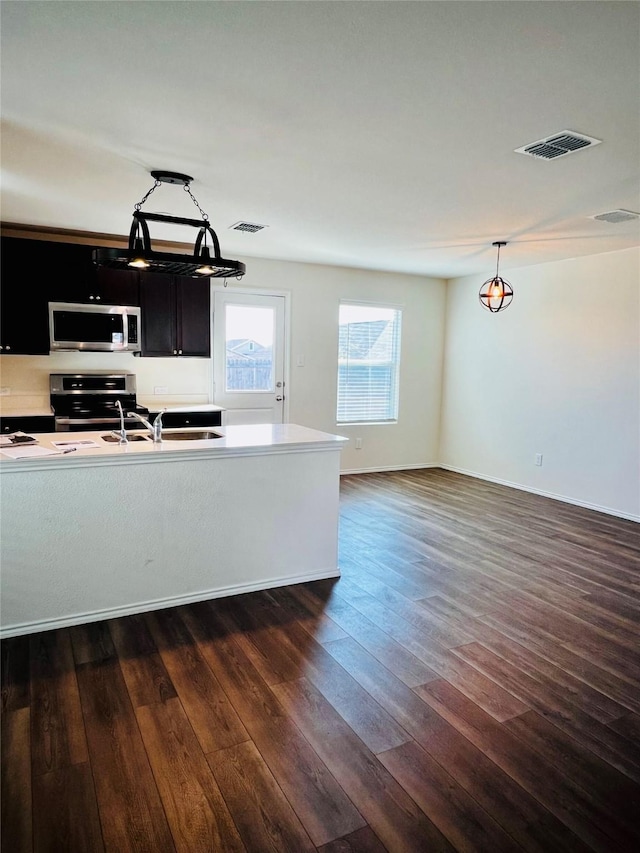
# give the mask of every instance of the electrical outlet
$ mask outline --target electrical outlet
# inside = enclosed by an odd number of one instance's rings
[[[363,444],[362,439],[361,437],[357,437],[355,440],[355,449],[358,450],[362,449]]]
[[[542,466],[543,460],[543,454],[538,452],[535,456],[535,465],[538,466]]]
[[[169,391],[168,386],[155,386],[154,389],[154,395],[167,395]]]
[[[11,391],[10,387],[4,386],[0,388],[0,396],[6,396],[10,395]]]

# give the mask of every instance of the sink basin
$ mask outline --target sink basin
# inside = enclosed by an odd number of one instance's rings
[[[148,436],[143,434],[137,433],[133,434],[127,434],[128,441],[146,441],[150,440]],[[116,443],[119,441],[119,437],[111,434],[102,435],[102,439],[106,442],[112,443]]]
[[[223,436],[219,433],[208,430],[179,431],[164,430],[162,436],[164,441],[185,440],[205,440],[222,438]]]

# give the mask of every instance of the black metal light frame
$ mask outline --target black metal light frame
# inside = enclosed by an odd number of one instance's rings
[[[93,260],[96,265],[116,269],[131,270],[133,261],[140,259],[142,265],[151,272],[200,278],[241,278],[246,272],[245,264],[236,260],[226,259],[221,256],[219,241],[206,216],[195,199],[189,188],[192,177],[179,173],[154,171],[150,173],[155,180],[155,184],[135,207],[129,237],[128,248],[98,248],[93,251]],[[166,214],[141,212],[140,207],[160,183],[181,183],[203,215],[201,220],[179,217]],[[147,222],[161,222],[198,228],[199,232],[195,242],[193,255],[153,251]],[[211,258],[206,236],[211,238],[214,254]]]
[[[495,276],[485,282],[480,289],[479,296],[480,303],[488,310],[492,313],[497,313],[510,305],[513,298],[513,289],[510,283],[499,275],[499,268],[500,248],[508,244],[504,241],[496,241],[491,244],[497,248],[497,264]]]

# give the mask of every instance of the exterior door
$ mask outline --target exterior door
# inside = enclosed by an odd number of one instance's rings
[[[225,424],[283,423],[285,391],[284,384],[285,296],[270,296],[226,291],[216,291],[214,299],[213,346],[214,401],[226,409]]]

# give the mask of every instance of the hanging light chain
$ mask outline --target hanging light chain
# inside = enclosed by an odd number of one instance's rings
[[[203,220],[208,223],[209,219],[208,214],[203,211],[197,200],[191,191],[188,183],[185,183],[183,187],[184,191],[188,193],[194,204],[197,208],[201,215]]]
[[[154,192],[157,187],[161,185],[161,181],[156,180],[154,184],[147,192],[140,201],[134,205],[135,210],[139,211],[144,203],[146,202],[150,195]]]

